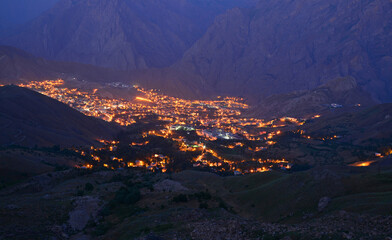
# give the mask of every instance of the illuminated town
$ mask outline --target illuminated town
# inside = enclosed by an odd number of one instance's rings
[[[84,168],[103,167],[113,169],[119,169],[131,167],[144,168],[151,171],[176,171],[189,168],[204,169],[215,172],[222,173],[241,174],[268,171],[272,169],[287,170],[293,165],[283,157],[270,156],[264,151],[276,144],[276,137],[288,131],[298,134],[303,138],[314,139],[297,128],[304,124],[306,120],[287,117],[266,121],[261,119],[244,117],[242,113],[250,107],[241,98],[227,97],[218,97],[214,100],[207,101],[187,100],[164,95],[154,90],[147,90],[137,86],[119,85],[123,88],[135,89],[137,93],[133,100],[127,100],[119,98],[110,98],[101,96],[99,89],[95,89],[83,91],[76,88],[68,88],[62,79],[52,81],[32,82],[18,85],[29,88],[58,100],[78,110],[86,115],[100,118],[109,122],[114,122],[124,127],[123,136],[116,139],[97,139],[100,147],[92,146],[88,148],[74,148],[86,160],[86,164],[78,167]],[[323,141],[336,139],[341,137],[336,135],[317,139]],[[316,115],[312,118],[317,118],[321,115]]]

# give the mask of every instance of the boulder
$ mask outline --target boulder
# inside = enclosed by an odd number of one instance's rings
[[[320,212],[322,211],[327,207],[331,200],[331,198],[327,197],[324,197],[320,198],[318,205],[318,211]]]

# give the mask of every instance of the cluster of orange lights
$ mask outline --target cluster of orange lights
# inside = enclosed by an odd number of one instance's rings
[[[99,89],[93,89],[85,92],[75,88],[68,88],[62,79],[52,81],[32,82],[19,86],[30,88],[69,105],[85,114],[127,126],[135,123],[135,117],[145,116],[154,114],[159,116],[159,120],[168,122],[165,129],[152,130],[141,134],[144,138],[150,135],[160,136],[179,142],[179,151],[203,151],[194,161],[210,167],[217,167],[226,164],[230,166],[230,170],[238,170],[235,162],[225,159],[213,150],[206,147],[202,142],[190,144],[186,142],[186,139],[173,137],[170,127],[175,125],[186,126],[195,126],[195,133],[205,141],[215,141],[222,135],[228,138],[235,138],[239,136],[243,139],[253,141],[266,141],[265,145],[272,145],[276,143],[271,140],[282,132],[280,130],[267,133],[266,128],[278,128],[283,127],[288,123],[301,125],[303,121],[293,118],[285,118],[273,120],[267,122],[261,119],[253,118],[241,118],[241,111],[250,108],[241,98],[231,97],[219,97],[215,100],[207,101],[179,99],[161,94],[156,91],[135,87],[141,96],[136,96],[134,101],[113,98],[101,97]],[[128,162],[121,158],[112,157],[112,160],[123,164],[128,167],[143,167],[148,168],[160,166],[164,170],[168,159],[162,162],[151,159],[145,159],[134,162]],[[88,154],[84,151],[79,152],[83,156],[89,156],[94,162],[101,162],[101,158],[94,152],[105,150],[115,153],[118,142],[103,140],[98,140],[105,146],[100,148],[91,148]],[[146,146],[150,141],[131,142],[130,146]],[[243,143],[238,142],[227,146],[230,150],[239,147],[243,147]],[[267,146],[258,146],[253,149],[249,148],[248,150],[257,152],[263,150]],[[206,154],[210,154],[219,162],[212,162],[206,158]],[[218,133],[205,134],[208,129],[217,129]],[[268,170],[262,167],[251,170],[258,172]],[[106,162],[103,166],[111,168]],[[91,164],[83,167],[91,168]]]
[[[63,80],[58,80],[26,83],[18,86],[30,88],[69,105],[87,115],[97,117],[110,122],[115,122],[124,126],[132,125],[141,117],[152,115],[158,116],[158,120],[167,122],[164,129],[151,130],[142,134],[143,138],[152,135],[170,139],[178,142],[179,151],[188,152],[202,152],[199,156],[192,160],[196,166],[220,167],[227,164],[230,171],[242,171],[237,167],[238,163],[224,158],[211,148],[206,147],[205,143],[221,139],[240,140],[236,142],[232,141],[223,147],[233,149],[245,147],[241,140],[258,142],[245,149],[255,153],[266,149],[277,143],[276,137],[282,133],[284,126],[300,126],[304,124],[305,120],[289,117],[285,117],[269,121],[256,118],[241,118],[242,112],[250,107],[240,98],[230,97],[219,97],[215,100],[206,101],[196,100],[188,100],[167,96],[156,91],[133,86],[139,94],[132,101],[123,99],[102,97],[99,89],[84,91],[74,88],[68,88]],[[143,167],[149,169],[159,168],[166,172],[166,166],[170,159],[160,156],[153,157],[130,162],[125,159],[113,157],[112,160],[120,163],[127,167]],[[95,161],[100,162],[100,157],[94,152],[104,150],[115,153],[117,141],[98,140],[105,146],[100,148],[92,148],[91,152],[80,151],[81,156],[88,156]],[[187,142],[187,140],[178,136],[174,137],[171,127],[180,125],[184,128],[192,128],[201,141],[194,143]],[[341,137],[336,135],[330,137],[314,138],[304,134],[303,130],[297,130],[305,139],[331,140]],[[146,145],[150,142],[145,139],[137,142],[132,142],[129,146],[141,147]],[[262,172],[270,170],[270,166],[251,168],[248,172]],[[284,161],[272,160],[268,163],[280,164],[284,168],[288,169],[292,166]],[[357,163],[361,166],[369,166],[372,161]],[[93,168],[91,164],[81,166],[87,168]],[[322,117],[319,115],[313,115],[312,119]],[[382,156],[392,154],[392,149],[387,153]],[[112,168],[106,162],[105,167]],[[266,160],[258,160],[255,162],[262,162]],[[215,160],[210,160],[211,155]]]
[[[371,165],[373,163],[377,161],[372,160],[374,161],[362,161],[351,164],[350,165],[350,166],[357,167],[367,167]]]
[[[74,151],[79,153],[83,156],[88,157],[96,163],[91,163],[80,166],[81,168],[90,169],[94,167],[95,165],[99,166],[99,164],[106,168],[112,169],[116,169],[112,163],[118,163],[114,164],[119,168],[123,168],[125,167],[132,168],[143,168],[151,171],[155,171],[159,169],[160,171],[165,172],[167,171],[166,167],[170,160],[167,156],[164,156],[159,154],[155,154],[142,160],[131,161],[121,158],[114,156],[110,157],[110,162],[105,161],[102,163],[103,159],[99,157],[100,152],[106,151],[107,152],[114,152],[111,154],[116,155],[115,150],[116,152],[118,142],[116,141],[99,140],[100,142],[106,144],[102,147],[97,147],[91,146],[89,149],[89,154],[85,153],[87,152],[76,149]],[[141,146],[149,142],[144,142],[139,144],[133,146]]]

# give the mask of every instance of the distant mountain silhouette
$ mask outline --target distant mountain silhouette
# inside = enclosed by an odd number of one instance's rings
[[[27,146],[51,146],[55,145],[70,146],[89,145],[95,143],[97,138],[105,138],[109,139],[115,135],[119,128],[102,120],[86,116],[62,103],[26,88],[22,88],[12,85],[0,87],[0,146],[16,145]]]

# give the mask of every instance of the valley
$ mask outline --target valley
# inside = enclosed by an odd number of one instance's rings
[[[22,122],[24,141],[0,146],[0,201],[5,204],[0,206],[0,234],[4,239],[105,239],[227,239],[388,239],[390,232],[392,148],[389,130],[391,104],[363,106],[345,104],[336,108],[337,103],[331,103],[330,107],[322,108],[322,114],[308,112],[306,117],[284,117],[265,119],[250,115],[253,108],[245,99],[221,96],[211,100],[190,100],[167,96],[159,91],[119,82],[86,84],[81,80],[58,80],[33,81],[0,87],[0,97],[6,100],[2,106],[13,119],[14,124]],[[38,135],[43,136],[49,132],[57,132],[51,141],[32,146],[30,142],[38,142],[35,132],[29,132],[29,127],[43,124],[50,126]],[[26,101],[32,114],[31,122],[25,123]],[[80,141],[79,132],[87,130],[95,134],[83,134],[85,141]],[[13,134],[9,120],[5,129]],[[97,137],[98,133],[106,133],[108,137]],[[65,133],[72,140],[64,141]]]
[[[0,240],[301,240],[392,240],[392,0],[330,1],[282,0],[2,0],[0,13]]]
[[[327,132],[322,135],[318,131],[309,135],[310,130],[304,130],[309,126],[318,124],[320,116],[316,111],[312,117],[303,118],[283,117],[270,120],[243,116],[249,107],[242,98],[218,97],[214,100],[188,100],[167,96],[156,90],[149,90],[121,83],[109,83],[105,85],[125,91],[134,90],[134,98],[129,100],[102,96],[100,88],[83,90],[73,87],[76,83],[60,80],[22,83],[18,86],[29,88],[60,101],[87,115],[99,118],[123,126],[122,131],[111,139],[95,139],[98,145],[87,147],[75,147],[74,149],[86,162],[78,167],[87,168],[99,168],[120,169],[138,167],[160,172],[176,172],[188,169],[199,169],[224,174],[233,174],[237,175],[274,170],[290,171],[293,166],[313,166],[329,164],[348,165],[363,161],[371,161],[375,165],[380,157],[374,154],[390,149],[388,142],[363,146],[345,142],[346,137],[333,132]]]

